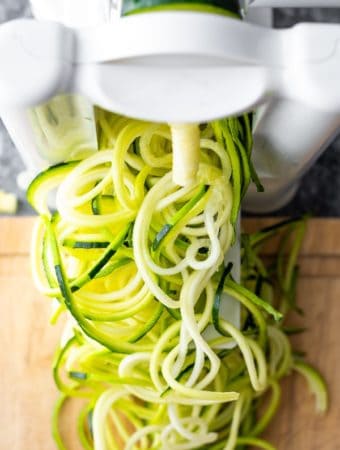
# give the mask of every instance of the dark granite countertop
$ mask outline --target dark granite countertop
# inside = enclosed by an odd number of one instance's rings
[[[337,138],[304,177],[299,190],[293,201],[285,208],[276,214],[283,214],[293,215],[310,212],[317,216],[340,216],[340,138]],[[24,215],[32,212],[26,202],[24,193],[19,191],[16,185],[16,176],[24,168],[19,156],[0,120],[0,189],[17,193],[20,199],[19,215]],[[308,9],[289,9],[275,10],[275,24],[278,28],[292,25],[298,22],[307,21],[330,22],[340,23],[340,9],[320,8]],[[0,23],[18,17],[29,14],[28,0],[0,0]]]

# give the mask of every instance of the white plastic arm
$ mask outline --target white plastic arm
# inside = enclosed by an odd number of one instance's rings
[[[316,159],[333,139],[340,128],[340,112],[329,112],[292,100],[276,99],[262,109],[255,128],[254,143],[254,162],[265,189],[264,193],[257,193],[253,187],[249,190],[243,205],[248,212],[266,213],[280,208],[290,201],[299,186],[299,181]]]
[[[340,0],[254,0],[250,2],[249,7],[269,7],[273,8],[275,7],[279,8],[292,7],[297,7],[301,8],[308,7],[332,7],[336,8],[336,7],[340,8]]]
[[[287,62],[279,95],[274,98],[263,108],[255,128],[254,154],[255,162],[266,191],[258,194],[253,190],[249,192],[244,207],[250,212],[268,212],[279,208],[288,202],[298,188],[299,180],[338,132],[340,128],[340,90],[337,85],[340,74],[340,25],[308,25],[302,24],[289,31],[290,35],[285,44],[285,58]],[[328,56],[324,51],[329,48]],[[324,53],[323,62],[321,57]]]
[[[46,161],[43,160],[38,153],[32,128],[29,118],[27,110],[22,108],[8,108],[1,112],[1,118],[22,158],[26,168],[32,178],[42,169],[46,167]]]
[[[66,88],[71,74],[75,40],[71,30],[55,23],[45,23],[22,19],[0,25],[0,53],[1,63],[0,86],[0,107],[32,106],[45,101],[57,93]]]

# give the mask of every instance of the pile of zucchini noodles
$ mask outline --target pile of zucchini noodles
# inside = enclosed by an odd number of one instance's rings
[[[318,411],[326,411],[328,394],[321,376],[293,353],[287,335],[282,318],[290,310],[295,308],[296,260],[305,227],[305,219],[293,220],[242,238],[242,283],[236,283],[231,274],[231,266],[224,267],[224,257],[235,240],[235,228],[242,198],[251,180],[261,187],[251,163],[251,126],[249,116],[201,125],[200,162],[196,184],[183,188],[172,182],[172,144],[169,126],[142,122],[97,110],[99,151],[80,161],[70,161],[50,168],[36,177],[27,191],[28,199],[39,214],[32,242],[32,263],[34,280],[39,290],[53,300],[52,324],[63,314],[68,318],[64,334],[56,354],[53,369],[55,381],[61,393],[53,415],[53,434],[59,449],[68,449],[59,428],[59,419],[67,402],[82,399],[77,425],[78,435],[84,449],[106,450],[163,449],[243,449],[251,446],[271,450],[273,446],[259,437],[266,428],[278,407],[281,392],[279,380],[294,369],[304,374],[317,398]],[[277,263],[267,268],[259,256],[262,245],[278,232],[283,236]],[[220,315],[220,304],[226,300],[225,293],[241,304],[241,329]],[[48,206],[49,193],[56,190],[56,212],[52,213]],[[205,329],[215,328],[214,333],[205,336]]]

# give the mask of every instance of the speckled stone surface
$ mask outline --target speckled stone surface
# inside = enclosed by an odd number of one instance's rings
[[[306,174],[302,181],[301,186],[294,200],[285,208],[277,213],[293,215],[308,212],[318,216],[340,216],[340,138],[338,138],[320,158],[310,171]],[[19,215],[30,214],[32,211],[25,201],[25,195],[16,187],[16,176],[24,168],[19,156],[0,120],[0,188],[12,192],[16,192],[19,196],[20,200]],[[312,21],[340,23],[340,10],[316,8],[312,9],[284,9],[275,11],[275,26],[280,27],[286,27],[302,21]],[[18,17],[29,14],[28,0],[0,0],[0,23]]]

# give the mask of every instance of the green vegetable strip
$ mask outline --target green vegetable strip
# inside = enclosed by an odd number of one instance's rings
[[[154,313],[152,317],[151,317],[149,321],[143,329],[130,337],[129,340],[130,343],[135,343],[142,339],[155,325],[161,317],[161,316],[163,312],[163,305],[159,304],[156,308]]]
[[[229,295],[236,300],[249,311],[250,315],[248,318],[251,322],[255,322],[258,329],[259,330],[255,330],[259,337],[258,338],[259,343],[264,349],[267,339],[267,324],[262,312],[255,304],[246,297],[235,290],[231,288],[228,288],[225,286],[224,292]]]
[[[326,412],[328,408],[328,392],[325,380],[319,372],[308,364],[299,360],[294,363],[294,369],[302,375],[304,376],[309,386],[311,392],[314,394],[316,403],[316,411],[321,414]]]
[[[114,204],[114,197],[111,195],[99,194],[92,199],[91,204],[91,209],[93,214],[95,215],[99,215],[103,214],[105,205],[108,209],[112,209],[112,207]]]
[[[95,279],[101,278],[105,277],[109,275],[115,270],[128,264],[131,262],[131,258],[122,258],[117,261],[110,264],[105,265],[97,274],[95,277]]]
[[[65,356],[69,351],[72,347],[72,346],[78,342],[76,337],[72,337],[65,345],[62,349],[58,349],[58,351],[56,352],[53,364],[53,374],[55,383],[59,390],[64,393],[67,394],[72,390],[74,386],[69,386],[71,387],[66,386],[64,382],[62,380],[60,373],[62,363]]]
[[[224,335],[226,334],[220,325],[220,318],[219,318],[221,302],[222,298],[223,291],[226,280],[230,273],[232,269],[232,265],[230,262],[227,267],[224,269],[220,280],[217,288],[212,311],[212,318],[215,329],[221,334]]]
[[[295,271],[296,264],[299,252],[302,245],[303,237],[305,233],[306,225],[304,220],[299,223],[297,227],[293,245],[289,255],[284,283],[284,289],[289,292],[289,288],[294,280],[296,276]]]
[[[255,437],[261,435],[265,430],[268,426],[270,422],[273,418],[279,407],[281,395],[281,388],[277,382],[273,381],[270,386],[271,390],[271,397],[269,405],[267,407],[265,412],[258,421],[255,426],[252,430],[250,434]]]
[[[238,138],[235,140],[236,142],[240,158],[241,165],[242,169],[242,180],[243,180],[242,184],[241,199],[244,197],[248,189],[251,179],[251,174],[250,167],[249,158],[243,145],[239,142]]]
[[[152,247],[153,251],[156,251],[158,249],[162,242],[176,224],[186,216],[199,201],[206,193],[208,190],[208,186],[203,185],[199,189],[196,195],[188,202],[178,211],[176,213],[171,219],[157,234],[153,242]]]
[[[273,316],[276,321],[280,321],[282,319],[283,315],[268,303],[264,301],[255,294],[244,287],[238,284],[231,279],[227,279],[225,283],[230,288],[243,295],[253,303],[258,306],[264,310],[269,314]]]
[[[42,257],[44,272],[45,273],[48,284],[51,288],[54,288],[58,286],[58,285],[53,274],[52,272],[51,274],[50,267],[48,261],[48,241],[46,238],[46,233],[43,242],[43,246]]]
[[[89,439],[88,434],[90,434],[90,431],[86,429],[87,427],[88,418],[89,414],[93,407],[90,403],[84,407],[79,415],[77,423],[77,427],[78,435],[80,441],[82,445],[85,450],[93,450],[93,444],[92,440]]]
[[[221,127],[222,133],[223,138],[226,146],[232,169],[233,198],[233,201],[231,215],[231,223],[236,224],[240,208],[242,187],[241,170],[239,156],[237,152],[235,144],[229,130],[228,123],[225,121],[219,121],[217,126]]]
[[[268,442],[261,439],[250,437],[240,437],[236,440],[237,445],[244,445],[259,448],[265,450],[277,450],[274,446],[269,443]]]
[[[91,208],[94,215],[99,215],[101,214],[100,210],[99,201],[99,196],[95,196],[97,197],[94,197],[91,203]]]
[[[265,191],[264,187],[261,182],[259,177],[254,167],[252,160],[249,158],[248,162],[249,166],[250,173],[251,179],[255,185],[257,189],[257,192],[263,192]]]
[[[95,278],[115,254],[118,249],[123,243],[129,231],[130,225],[122,230],[116,237],[113,241],[107,248],[103,256],[94,264],[92,268],[79,278],[71,284],[71,289],[73,293],[78,290],[88,282]]]
[[[59,419],[60,413],[64,405],[64,404],[68,398],[66,395],[62,394],[56,403],[53,410],[52,423],[52,435],[57,446],[58,450],[68,450],[64,443],[59,430]]]
[[[294,335],[303,333],[308,330],[306,329],[308,328],[300,327],[289,327],[285,326],[287,327],[283,327],[283,330],[286,335]]]
[[[107,248],[110,244],[109,242],[87,242],[75,241],[70,239],[66,239],[63,243],[63,246],[75,249],[83,249],[87,250],[96,249],[103,249]]]
[[[251,162],[251,154],[253,145],[252,126],[251,121],[252,123],[252,114],[245,114],[239,118],[239,120],[244,129],[246,140],[246,145],[248,157],[250,162]]]

